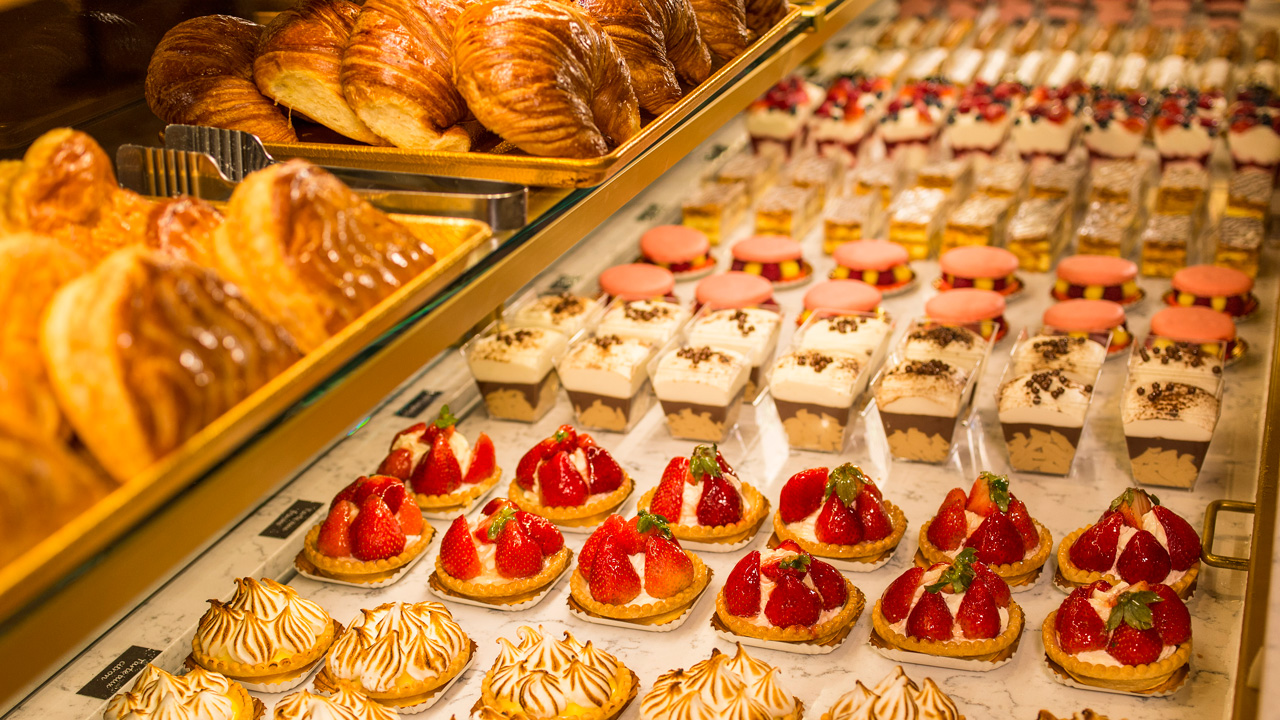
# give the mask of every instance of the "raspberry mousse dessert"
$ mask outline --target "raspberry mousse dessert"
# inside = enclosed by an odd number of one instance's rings
[[[1051,669],[1081,684],[1146,696],[1159,692],[1171,692],[1181,686],[1187,676],[1192,650],[1191,616],[1182,599],[1167,585],[1147,582],[1119,583],[1098,580],[1073,590],[1060,607],[1046,618],[1042,627],[1043,644]]]
[[[397,433],[386,456],[378,467],[377,475],[390,476],[407,483],[419,507],[430,512],[445,512],[467,508],[497,484],[503,471],[497,466],[493,443],[486,433],[480,433],[473,447],[456,427],[457,420],[445,404],[431,423],[418,423]]]
[[[1201,543],[1198,535],[1187,521],[1161,504],[1155,496],[1139,488],[1128,488],[1112,502],[1095,524],[1077,530],[1064,538],[1057,551],[1058,570],[1054,583],[1061,588],[1076,588],[1099,580],[1134,583],[1141,581],[1168,585],[1183,599],[1189,598],[1194,591],[1200,568]]]
[[[885,296],[892,296],[906,291],[914,287],[916,275],[911,266],[909,252],[902,245],[882,239],[868,239],[845,243],[838,246],[832,254],[837,266],[830,273],[830,279],[856,279],[873,286]]]
[[[358,479],[339,492],[331,504],[328,516],[308,532],[296,563],[310,575],[361,585],[381,584],[396,577],[426,549],[435,530],[424,522],[421,511],[404,482],[394,477],[376,475]]]
[[[788,158],[799,153],[806,143],[808,128],[814,113],[822,103],[825,95],[821,87],[808,82],[799,76],[791,76],[780,81],[763,96],[749,106],[746,115],[746,124],[753,148],[757,154],[779,150],[784,157]]]
[[[556,368],[573,406],[578,424],[584,428],[624,432],[643,416],[651,404],[650,396],[645,390],[648,363],[654,351],[653,342],[607,334],[584,339],[573,345]]]
[[[657,486],[645,492],[637,503],[640,513],[653,513],[665,520],[672,535],[682,541],[698,543],[699,548],[714,552],[735,549],[755,535],[768,513],[769,501],[753,486],[741,481],[715,445],[697,445],[689,457],[677,457],[669,461]]]
[[[643,261],[669,270],[678,281],[700,277],[714,270],[717,261],[710,255],[710,240],[702,231],[683,225],[662,225],[650,229],[641,236],[640,248]]]
[[[1252,292],[1254,281],[1248,274],[1235,268],[1212,265],[1197,265],[1177,270],[1172,279],[1172,287],[1164,297],[1165,304],[1184,306],[1203,306],[1226,314],[1238,319],[1251,315],[1258,307],[1258,301]]]
[[[1009,375],[998,391],[997,399],[998,415],[1009,454],[1010,466],[1016,471],[1063,475],[1069,474],[1078,447],[1089,405],[1092,399],[1094,378],[1083,384],[1059,369],[1036,370],[1020,375]]]
[[[665,672],[657,678],[651,690],[641,701],[640,720],[669,720],[673,718],[750,718],[754,720],[800,720],[804,711],[804,704],[781,686],[781,670],[748,655],[740,643],[734,656],[712,649],[710,658],[692,665],[688,670],[678,669]]]
[[[655,394],[658,398],[670,432],[674,437],[708,442],[723,442],[735,424],[751,370],[750,359],[739,353],[701,345],[680,348],[664,355],[653,367],[651,374]]]
[[[822,558],[845,561],[850,569],[868,571],[878,567],[890,558],[905,534],[907,520],[899,507],[884,499],[878,486],[857,466],[847,463],[832,469],[821,467],[802,471],[792,476],[781,490],[778,510],[773,517],[774,533],[781,541],[794,541],[805,551]]]
[[[818,152],[824,156],[838,159],[848,165],[856,164],[864,140],[873,134],[881,112],[892,89],[892,82],[886,78],[857,73],[838,77],[832,82],[821,105],[814,114],[812,130]]]
[[[533,423],[544,416],[555,404],[560,382],[554,371],[554,362],[566,349],[567,339],[563,333],[543,328],[530,327],[501,330],[477,337],[464,347],[463,352],[490,415],[495,418]]]
[[[591,527],[617,508],[631,494],[633,481],[605,448],[598,446],[590,434],[577,432],[572,426],[563,425],[550,437],[544,439],[527,452],[519,461],[513,482],[509,486],[509,498],[520,508],[548,519],[563,527]]]

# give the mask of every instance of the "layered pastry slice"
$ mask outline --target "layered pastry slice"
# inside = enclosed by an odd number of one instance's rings
[[[686,669],[677,669],[661,674],[641,701],[640,720],[668,720],[672,718],[750,718],[754,720],[800,720],[804,710],[804,704],[782,687],[779,669],[751,657],[740,644],[732,657],[713,648],[710,658],[699,662]]]
[[[684,549],[673,535],[665,518],[641,510],[637,516],[628,521],[611,514],[583,545],[578,564],[571,577],[571,608],[587,615],[626,621],[648,626],[665,625],[679,620],[699,598],[710,580],[711,572],[697,555]]]
[[[344,688],[339,688],[336,693],[328,697],[303,690],[286,695],[275,707],[273,711],[272,720],[397,720],[399,714],[391,708],[380,704],[364,695]]]
[[[1200,568],[1201,542],[1194,528],[1182,517],[1160,504],[1156,497],[1138,488],[1128,488],[1114,500],[1095,524],[1077,530],[1064,538],[1057,551],[1058,571],[1055,582],[1061,588],[1076,588],[1098,580],[1133,583],[1143,581],[1168,585],[1182,598],[1188,598],[1194,591]]]
[[[853,689],[840,696],[829,710],[823,714],[821,720],[961,720],[962,716],[953,700],[939,688],[932,678],[926,678],[920,687],[906,675],[901,666],[897,666],[870,690],[858,680]]]
[[[379,466],[378,474],[397,478],[406,483],[414,494],[417,505],[426,511],[445,512],[466,508],[496,485],[501,478],[502,470],[497,466],[493,443],[485,433],[480,433],[473,447],[456,427],[457,419],[446,404],[432,423],[418,423],[396,434],[386,457]]]
[[[218,718],[228,720],[259,720],[265,711],[261,701],[251,697],[242,685],[219,674],[197,667],[181,677],[172,675],[154,665],[148,664],[138,675],[131,688],[112,697],[103,713],[105,720],[167,720],[171,718]]]
[[[295,589],[268,579],[241,578],[236,580],[236,591],[228,602],[209,600],[210,608],[200,620],[192,641],[192,650],[187,662],[266,692],[280,692],[291,689],[301,683],[321,660],[343,628],[320,605],[301,597]]]
[[[1049,614],[1042,626],[1043,644],[1052,669],[1079,683],[1110,690],[1144,694],[1176,690],[1186,678],[1192,650],[1191,616],[1181,598],[1167,585],[1145,582],[1112,584],[1104,580],[1098,580],[1073,591],[1057,610]]]
[[[434,534],[434,529],[424,521],[420,510],[402,481],[393,477],[376,475],[358,479],[342,490],[333,500],[327,518],[308,532],[296,564],[312,575],[358,584],[375,584],[394,578],[424,551]]]
[[[831,565],[815,558],[793,541],[786,540],[775,549],[750,552],[736,564],[717,596],[713,624],[737,636],[786,643],[802,643],[833,648],[841,643],[862,612],[865,600],[862,592]]]
[[[557,524],[570,527],[591,527],[617,508],[632,493],[633,481],[606,449],[597,445],[590,434],[576,432],[572,426],[563,425],[550,437],[544,439],[527,452],[518,463],[515,478],[509,487],[509,498],[520,508],[548,519]]]
[[[1016,651],[1024,623],[1023,610],[1011,598],[1010,590],[1005,581],[976,559],[973,550],[967,548],[950,563],[936,563],[928,568],[912,567],[892,582],[872,610],[873,631],[869,640],[873,646],[944,658],[991,662],[999,662],[1012,656]]]
[[[523,603],[536,598],[561,576],[574,554],[565,546],[563,536],[553,523],[537,515],[521,510],[506,498],[496,498],[488,503],[473,521],[461,515],[455,519],[443,537],[431,584],[449,594],[492,605],[505,606]]]
[[[638,503],[638,510],[655,514],[667,520],[671,534],[681,540],[699,543],[710,549],[720,545],[727,552],[755,535],[768,513],[769,503],[755,487],[741,481],[715,445],[697,445],[689,457],[675,457],[668,463],[657,486],[643,494]]]
[[[315,680],[315,689],[332,694],[344,690],[361,693],[381,705],[410,712],[434,700],[469,664],[475,652],[475,644],[457,623],[444,605],[433,602],[404,603],[390,602],[362,611],[329,650],[324,668]]]
[[[775,534],[780,539],[793,541],[806,551],[816,556],[864,564],[869,571],[892,555],[905,533],[907,522],[901,508],[883,499],[880,489],[859,467],[846,463],[829,471],[824,467],[802,471],[792,476],[782,488],[779,498],[779,508],[773,520]]]

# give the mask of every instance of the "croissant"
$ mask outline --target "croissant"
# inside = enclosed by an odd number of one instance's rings
[[[253,73],[258,89],[266,96],[347,137],[373,145],[387,145],[385,141],[369,129],[347,103],[339,80],[342,57],[361,7],[349,0],[303,0],[292,8],[280,13],[266,25],[259,40]]]
[[[752,38],[761,36],[778,23],[789,13],[788,0],[746,0],[746,22]]]
[[[589,13],[600,25],[613,41],[628,67],[635,93],[641,108],[654,115],[662,113],[682,97],[682,91],[672,63],[667,56],[663,28],[646,0],[576,0],[577,4]]]
[[[214,15],[190,19],[177,25],[164,35],[152,55],[146,74],[145,91],[146,100],[153,113],[166,123],[202,125],[245,131],[271,142],[295,142],[297,137],[287,118],[275,104],[258,90],[253,77],[253,61],[262,27],[246,20],[226,15]]]
[[[302,160],[273,165],[248,176],[235,190],[225,210],[226,220],[214,235],[218,267],[269,318],[286,328],[304,351],[310,351],[434,263],[436,257],[428,239],[422,239],[377,210],[327,172]]]
[[[531,155],[576,158],[596,157],[607,153],[611,145],[623,143],[639,131],[639,109],[628,69],[614,43],[595,20],[577,7],[548,0],[487,0],[468,6],[459,20],[455,36],[454,79],[471,111],[484,126]]]
[[[289,336],[250,305],[235,288],[212,271],[139,246],[118,250],[88,273],[68,283],[52,298],[41,330],[40,345],[58,400],[80,439],[113,477],[122,481],[138,475],[301,357]]]
[[[697,18],[690,0],[647,0],[651,10],[658,18],[663,30],[667,54],[679,77],[688,85],[693,86],[705,81],[712,71],[711,54],[699,27]]]
[[[722,61],[728,62],[746,50],[749,40],[744,0],[690,0],[704,40],[712,52]]]
[[[468,151],[471,143],[468,133],[457,124],[468,115],[467,106],[455,87],[452,76],[453,33],[463,5],[454,0],[368,0],[361,9],[342,58],[340,80],[347,102],[361,120],[375,133],[398,147],[421,150]]]

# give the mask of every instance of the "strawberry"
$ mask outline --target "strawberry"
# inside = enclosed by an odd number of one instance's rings
[[[953,617],[941,593],[925,591],[908,615],[906,628],[908,636],[935,641],[947,641],[953,638]]]
[[[1104,519],[1110,513],[1118,513],[1124,518],[1125,524],[1135,528],[1142,528],[1142,516],[1151,511],[1152,507],[1159,504],[1159,500],[1142,489],[1134,488],[1128,488],[1121,495],[1114,499],[1103,515]]]
[[[806,554],[805,552],[795,540],[788,539],[783,541],[774,549],[791,551],[800,554]]]
[[[604,521],[586,540],[579,555],[579,567],[584,577],[588,576],[593,562],[605,540],[619,534],[625,527],[625,522],[619,515],[611,514]]]
[[[955,620],[959,626],[964,637],[968,639],[988,639],[996,637],[1000,632],[1000,617],[998,607],[993,598],[979,586],[971,586],[965,594],[956,613]]]
[[[697,506],[696,515],[700,525],[716,527],[730,525],[742,521],[742,499],[737,491],[723,475],[707,475],[702,478],[703,491]]]
[[[420,422],[398,432],[394,437],[390,447],[393,448],[400,439],[405,436],[416,436],[420,438],[426,432],[428,427],[425,423]]]
[[[864,541],[878,541],[887,537],[894,531],[888,514],[884,509],[878,488],[868,478],[858,494],[855,503],[854,509],[861,523]]]
[[[1145,530],[1138,530],[1130,540],[1116,562],[1117,573],[1125,581],[1131,583],[1142,581],[1157,583],[1162,582],[1170,572],[1171,562],[1168,552],[1159,543],[1153,534]]]
[[[1021,561],[1026,556],[1022,539],[1006,514],[1002,512],[994,512],[986,518],[966,541],[964,546],[974,549],[979,560],[988,565],[1003,565]]]
[[[1027,511],[1025,504],[1011,495],[1009,503],[1008,517],[1021,539],[1024,552],[1030,551],[1038,546],[1040,541],[1039,532]]]
[[[629,555],[643,552],[649,537],[655,537],[672,538],[669,525],[663,517],[641,510],[636,516],[627,521],[624,529],[620,530],[618,534],[625,552]]]
[[[467,472],[462,481],[468,484],[476,484],[488,479],[492,476],[496,467],[496,462],[494,446],[488,435],[481,433],[472,450],[470,462]]]
[[[1189,612],[1184,603],[1169,586],[1162,584],[1153,584],[1150,589],[1160,598],[1160,602],[1151,605],[1153,625],[1164,644],[1178,645],[1191,638],[1191,620]]]
[[[565,424],[559,427],[552,437],[555,442],[555,451],[560,452],[570,453],[579,448],[580,442],[575,429],[570,425]],[[590,436],[584,435],[585,440],[590,441]]]
[[[837,544],[853,545],[869,538],[863,522],[869,523],[880,537],[886,536],[891,530],[888,519],[881,508],[878,490],[872,490],[874,483],[856,466],[846,463],[831,471],[825,488],[824,505],[817,522],[816,533],[821,541],[825,533],[831,539],[822,541]]]
[[[970,584],[970,588],[981,587],[983,591],[990,595],[998,607],[1007,608],[1011,601],[1011,591],[1006,581],[994,573],[984,563],[974,561],[973,566],[975,573],[974,577]]]
[[[374,475],[370,477],[362,476],[358,478],[337,494],[331,506],[335,505],[340,501],[344,500],[352,502],[359,506],[371,495],[383,496],[393,485],[402,485],[403,483],[394,478],[387,476]]]
[[[466,519],[461,515],[452,522],[442,539],[439,555],[439,561],[446,573],[461,580],[469,580],[479,575],[482,571],[475,545],[470,533]]]
[[[1094,572],[1108,572],[1114,563],[1119,539],[1119,531],[1125,520],[1119,513],[1112,513],[1080,535],[1069,550],[1069,557],[1072,563],[1081,569]]]
[[[321,554],[331,557],[350,557],[351,553],[349,530],[352,521],[358,511],[357,505],[349,501],[342,501],[331,508],[328,515],[322,525],[317,540],[317,548]]]
[[[540,463],[552,456],[556,442],[553,438],[546,438],[525,453],[519,461],[516,468],[515,477],[518,486],[527,491],[532,490],[535,484],[536,472]]]
[[[381,497],[370,494],[360,506],[359,511],[350,528],[352,555],[363,562],[394,557],[404,550],[406,543],[406,536],[395,516]]]
[[[650,502],[649,511],[670,521],[679,521],[683,505],[683,491],[688,471],[688,458],[678,457],[672,459],[668,464],[654,493]]]
[[[1137,584],[1119,595],[1106,623],[1106,628],[1112,633],[1107,648],[1107,653],[1124,665],[1139,665],[1154,662],[1162,651],[1163,641],[1154,626],[1152,606],[1162,601],[1159,595],[1147,589],[1146,584]]]
[[[413,467],[413,452],[407,448],[391,449],[391,451],[378,467],[376,474],[394,477],[403,481],[408,481],[412,475]]]
[[[822,610],[842,608],[848,599],[848,591],[843,575],[830,564],[814,559],[809,566],[810,575],[816,588],[822,599]]]
[[[765,616],[773,626],[784,628],[795,625],[812,626],[818,621],[822,608],[822,598],[820,594],[793,576],[786,575],[779,580],[764,608]]]
[[[645,540],[644,551],[645,555],[644,586],[646,592],[656,598],[667,598],[678,594],[690,586],[694,577],[694,567],[691,560],[675,539],[658,535],[650,535]]]
[[[753,617],[759,614],[761,597],[760,564],[760,551],[752,551],[745,556],[734,566],[727,579],[723,590],[728,611],[734,616],[743,617]]]
[[[586,481],[572,462],[568,453],[559,452],[551,460],[541,465],[537,471],[539,488],[543,505],[551,507],[570,507],[583,505],[589,494],[589,488]]]
[[[1157,505],[1151,509],[1165,532],[1172,569],[1179,571],[1186,571],[1199,559],[1201,552],[1201,544],[1197,533],[1187,521],[1166,507]]]
[[[515,515],[517,521],[529,536],[539,547],[543,556],[549,556],[554,554],[564,547],[564,539],[560,530],[548,520],[538,515],[519,510]]]
[[[765,561],[760,571],[763,576],[777,582],[784,576],[789,576],[801,580],[807,575],[812,558],[808,553],[802,552],[796,555]]]
[[[389,488],[384,495],[384,501],[396,516],[402,531],[407,535],[421,535],[424,523],[422,513],[415,500],[410,497],[407,489],[403,482],[397,480],[395,485]]]
[[[832,493],[826,499],[819,514],[815,528],[815,534],[819,542],[842,545],[854,545],[863,542],[862,528],[856,514],[845,506],[837,494]]]
[[[722,454],[718,449],[718,446],[714,445],[712,447],[714,451],[716,463],[722,473],[736,475],[734,471]],[[695,456],[697,453],[697,448],[695,448]]]
[[[492,498],[482,509],[482,514],[489,516],[494,514],[505,507],[515,507],[514,503],[510,500],[506,498]]]
[[[415,492],[426,495],[444,495],[454,492],[460,487],[462,480],[461,468],[449,443],[449,435],[454,431],[450,428],[438,434],[428,454],[414,471],[410,482]]]
[[[936,547],[945,551],[950,551],[958,548],[965,542],[968,525],[967,518],[963,504],[954,502],[944,502],[938,513],[930,523],[926,536],[929,541]],[[963,492],[957,489],[952,492],[960,491],[963,497]]]
[[[590,568],[590,574],[587,579],[590,593],[598,602],[619,605],[629,603],[641,592],[641,580],[619,543],[617,537],[613,536],[604,540]]]
[[[792,476],[782,488],[779,498],[779,511],[782,521],[789,524],[803,520],[821,508],[827,480],[827,468],[823,467],[803,471]]]
[[[584,449],[588,466],[590,478],[590,492],[594,494],[611,492],[621,487],[625,476],[624,472],[608,451],[602,448],[592,445]]]
[[[981,472],[975,481],[968,496],[967,510],[981,516],[986,517],[996,510],[1007,513],[1010,496],[1008,490],[1008,478],[1004,476],[998,476],[988,472]]]
[[[1104,649],[1108,641],[1108,634],[1104,622],[1089,602],[1092,591],[1085,588],[1077,588],[1058,609],[1055,619],[1055,627],[1060,645],[1068,654],[1076,654],[1081,652]]]
[[[525,578],[534,576],[541,572],[543,565],[543,554],[541,548],[527,533],[518,521],[506,520],[499,534],[495,554],[495,565],[500,575],[507,578]]]
[[[911,567],[888,586],[881,597],[881,609],[886,619],[891,623],[896,623],[907,617],[910,610],[915,591],[919,586],[925,570],[919,567]]]

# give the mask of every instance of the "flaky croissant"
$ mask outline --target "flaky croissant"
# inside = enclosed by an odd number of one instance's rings
[[[746,0],[746,19],[747,25],[753,39],[762,35],[779,22],[789,13],[788,0]]]
[[[690,0],[704,40],[712,52],[722,61],[729,61],[741,54],[747,48],[749,41],[749,33],[746,21],[746,9],[744,0]]]
[[[262,27],[246,20],[226,15],[212,15],[185,20],[166,33],[152,54],[145,81],[145,96],[150,109],[165,123],[203,125],[250,132],[270,142],[292,142],[298,139],[285,114],[257,89],[253,77],[253,62]]]
[[[712,66],[710,51],[702,35],[691,0],[645,0],[658,19],[663,30],[667,54],[681,80],[691,86],[701,83],[711,74]]]
[[[453,34],[463,5],[455,0],[367,0],[360,11],[342,59],[340,80],[347,102],[361,120],[375,133],[398,147],[420,150],[468,151],[471,141],[467,132],[457,124],[468,115],[467,106],[455,87],[452,76]]]
[[[662,113],[682,97],[682,91],[672,63],[667,54],[663,28],[647,0],[576,0],[577,5],[587,11],[600,25],[611,38],[627,64],[635,93],[641,108],[654,115]]]
[[[576,158],[601,156],[640,131],[638,104],[628,70],[615,44],[596,21],[577,7],[548,0],[487,0],[469,6],[460,17],[455,36],[454,79],[469,108],[484,126],[531,155]]]

